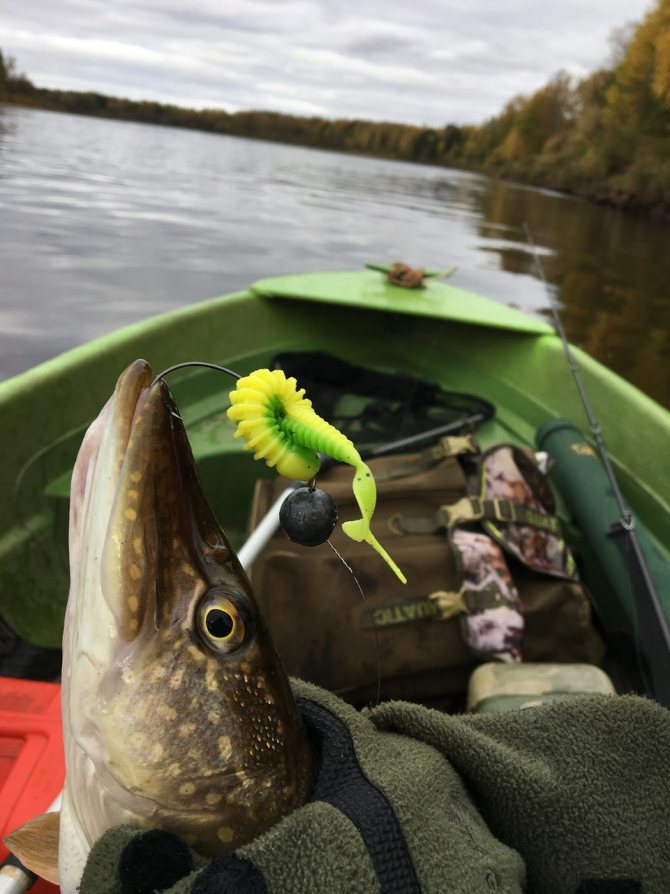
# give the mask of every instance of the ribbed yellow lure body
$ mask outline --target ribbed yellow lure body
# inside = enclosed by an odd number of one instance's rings
[[[377,551],[402,582],[406,584],[406,578],[373,534],[370,525],[376,504],[376,485],[370,469],[361,458],[353,443],[338,430],[316,414],[309,400],[304,397],[304,389],[298,390],[295,378],[287,378],[281,370],[260,369],[238,380],[236,388],[230,394],[231,406],[228,411],[228,417],[238,425],[234,436],[245,438],[246,448],[254,450],[254,459],[264,459],[268,466],[276,468],[279,474],[294,480],[309,481],[317,474],[320,464],[318,452],[355,467],[353,492],[361,513],[360,519],[343,523],[343,531],[356,542],[365,541]]]

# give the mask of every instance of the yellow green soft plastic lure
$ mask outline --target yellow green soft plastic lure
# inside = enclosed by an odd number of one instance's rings
[[[353,492],[362,517],[342,524],[343,531],[353,540],[367,543],[380,554],[401,581],[406,584],[406,578],[373,534],[370,525],[376,504],[376,484],[369,468],[361,458],[353,443],[337,429],[316,414],[309,399],[304,397],[304,389],[298,389],[295,377],[287,378],[282,370],[260,369],[238,380],[236,387],[230,394],[231,406],[228,411],[228,417],[238,425],[234,436],[244,438],[246,448],[253,450],[255,459],[264,459],[269,467],[275,467],[278,473],[292,480],[308,481],[314,478],[320,467],[319,452],[354,467]]]

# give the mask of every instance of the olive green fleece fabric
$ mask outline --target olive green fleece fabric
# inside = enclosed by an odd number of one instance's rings
[[[521,853],[526,863],[529,890],[550,894],[573,893],[583,878],[629,878],[641,881],[645,894],[661,894],[670,890],[670,712],[648,699],[619,696],[579,696],[523,710],[475,716],[448,716],[407,704],[387,703],[373,710],[371,717],[379,730],[396,731],[436,747],[462,776],[474,801],[492,832]]]
[[[670,876],[670,712],[643,698],[611,696],[582,696],[497,715],[447,715],[407,703],[391,702],[360,713],[325,690],[294,680],[294,693],[324,707],[348,726],[362,773],[386,796],[401,827],[421,890],[429,893],[494,894],[574,894],[583,879],[629,878],[641,880],[645,894],[665,894]],[[312,801],[236,852],[262,871],[269,894],[360,894],[380,890],[368,852],[356,826],[332,805]],[[108,832],[92,850],[82,881],[81,894],[119,894],[117,862],[131,832],[123,829]],[[168,889],[170,894],[188,894],[200,868]],[[196,856],[196,866],[203,867],[204,859]]]

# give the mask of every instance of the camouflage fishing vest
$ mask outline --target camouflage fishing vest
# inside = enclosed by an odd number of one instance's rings
[[[375,533],[408,578],[407,586],[399,582],[366,545],[353,543],[337,525],[329,544],[310,548],[294,544],[278,531],[252,568],[252,583],[288,673],[326,687],[358,705],[376,699],[379,688],[382,698],[405,698],[446,707],[457,706],[474,665],[481,661],[582,661],[598,664],[603,646],[592,624],[589,599],[577,577],[576,563],[562,536],[551,490],[532,453],[512,445],[500,445],[481,453],[472,439],[446,438],[421,453],[372,460],[370,464],[378,484],[378,501],[373,524]],[[357,516],[349,469],[336,467],[319,476],[318,482],[337,502],[340,522]],[[251,522],[254,527],[284,487],[279,481],[262,481],[257,485]]]

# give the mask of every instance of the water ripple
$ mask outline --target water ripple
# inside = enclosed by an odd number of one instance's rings
[[[547,312],[547,296],[533,275],[522,227],[528,221],[543,255],[549,280],[557,285],[569,335],[666,403],[670,403],[670,307],[666,295],[670,264],[664,227],[551,193],[507,184],[471,173],[318,151],[183,130],[41,112],[0,105],[0,274],[0,376],[6,376],[90,338],[149,315],[241,287],[262,276],[306,270],[358,268],[364,260],[401,260],[430,267],[459,266],[452,282],[539,315]]]

